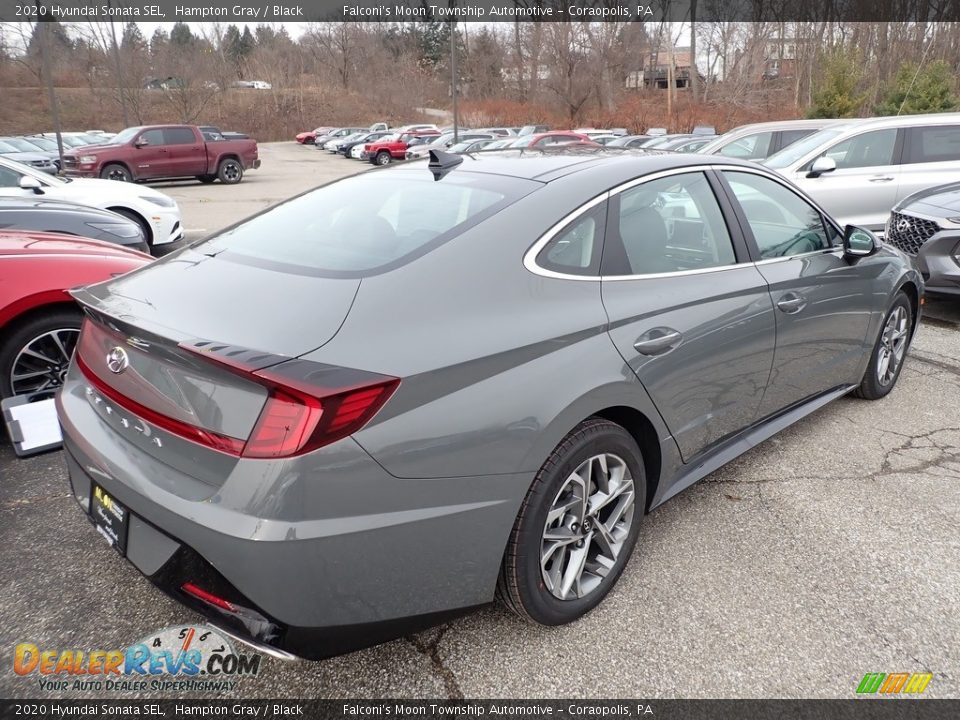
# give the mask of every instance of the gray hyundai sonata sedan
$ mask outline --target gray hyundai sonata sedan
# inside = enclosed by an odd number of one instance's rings
[[[521,617],[547,626],[574,621],[601,602],[626,568],[644,515],[727,462],[833,399],[852,393],[871,400],[885,396],[897,381],[920,311],[924,283],[904,255],[857,227],[842,228],[788,181],[752,163],[695,155],[567,151],[434,156],[431,161],[366,172],[314,189],[134,273],[74,292],[87,314],[75,358],[58,398],[72,492],[101,535],[152,582],[227,631],[274,654],[321,658],[373,644],[447,619],[498,598]]]

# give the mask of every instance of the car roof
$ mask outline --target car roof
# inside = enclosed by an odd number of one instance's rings
[[[725,157],[627,149],[607,149],[603,146],[580,145],[566,146],[550,151],[509,149],[489,151],[482,150],[473,154],[460,156],[465,160],[456,166],[452,171],[516,177],[545,183],[576,174],[597,179],[598,185],[609,186],[651,173],[676,168],[710,165],[757,168],[756,164]],[[409,165],[397,167],[424,168],[413,161]]]
[[[903,127],[925,125],[937,125],[945,122],[960,123],[960,113],[934,113],[913,115],[885,116],[859,119],[846,122],[850,124],[850,129],[862,130],[867,127]]]
[[[736,127],[723,134],[730,136],[741,133],[746,134],[754,132],[767,130],[771,131],[808,128],[822,128],[835,123],[851,123],[852,119],[795,119],[793,120],[786,120],[772,121],[748,124]]]

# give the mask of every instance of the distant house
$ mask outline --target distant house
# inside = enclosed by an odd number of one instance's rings
[[[689,88],[694,68],[691,58],[691,51],[689,47],[679,47],[672,50],[668,48],[650,52],[639,58],[634,67],[628,70],[625,79],[625,88],[630,89],[638,89],[652,87],[662,89],[668,88],[671,64],[674,84],[676,88]]]
[[[762,76],[764,80],[787,79],[795,77],[796,69],[798,44],[802,42],[790,37],[781,37],[767,41]]]
[[[180,78],[171,76],[164,78],[153,78],[149,79],[144,83],[143,88],[149,90],[161,90],[180,89],[185,87],[185,82]]]

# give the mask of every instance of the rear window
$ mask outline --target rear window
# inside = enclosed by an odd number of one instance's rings
[[[432,250],[540,186],[536,181],[497,175],[471,174],[454,170],[437,182],[425,167],[414,171],[371,171],[323,186],[286,202],[201,243],[195,249],[207,253],[222,251],[225,258],[285,271],[339,277],[360,277],[390,270]]]

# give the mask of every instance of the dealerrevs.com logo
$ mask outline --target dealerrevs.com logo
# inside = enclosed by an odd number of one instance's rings
[[[14,650],[14,671],[19,676],[36,677],[40,689],[47,691],[109,691],[116,692],[179,691],[231,692],[241,678],[258,676],[262,655],[237,653],[229,639],[214,628],[188,625],[167,627],[125,648],[109,650],[44,649],[30,642],[19,643]]]

